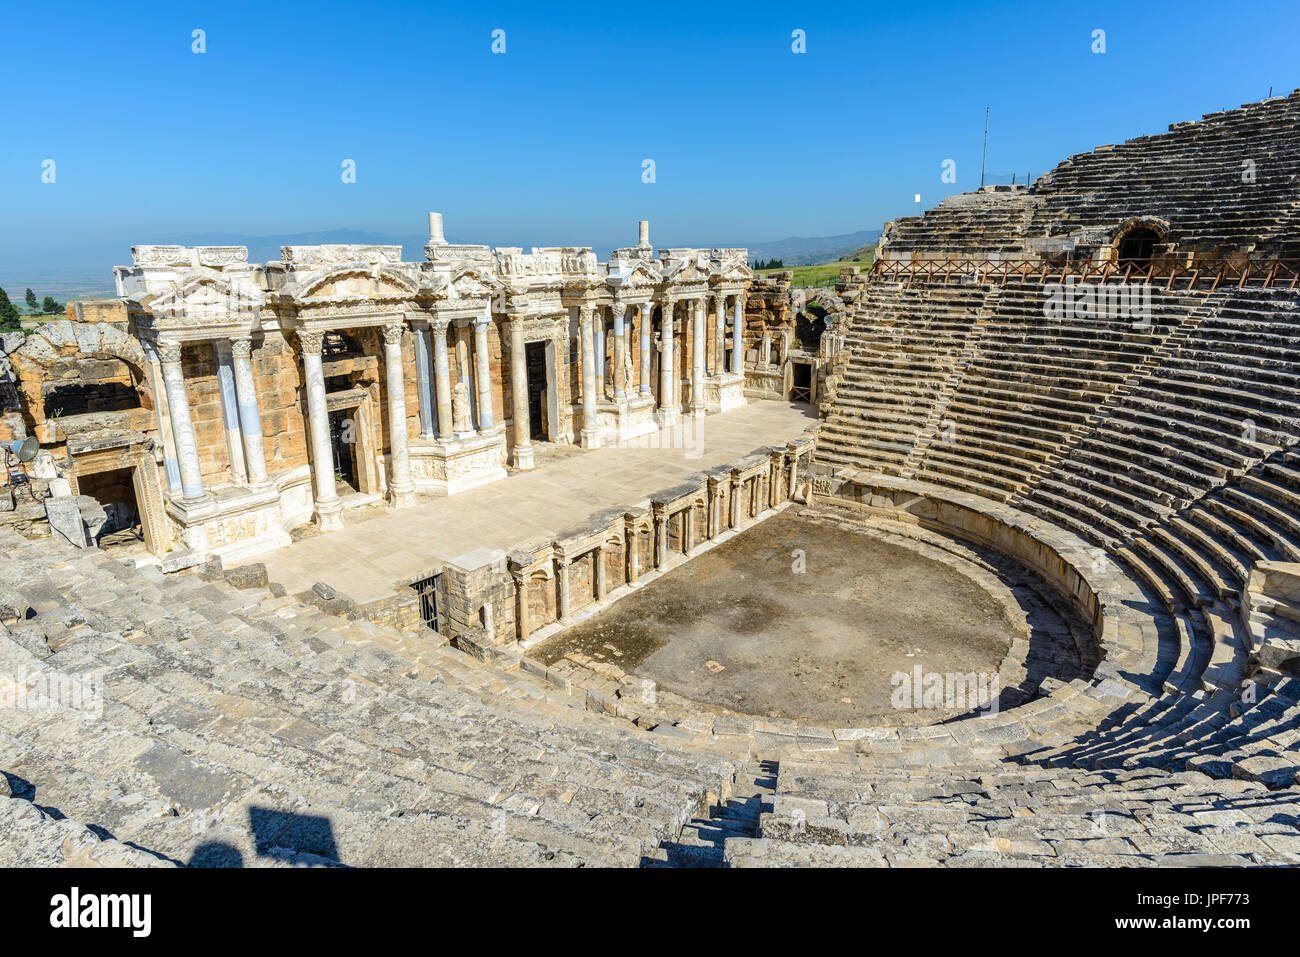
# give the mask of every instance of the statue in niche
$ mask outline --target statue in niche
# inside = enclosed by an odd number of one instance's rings
[[[458,434],[472,432],[473,428],[471,422],[469,388],[467,383],[462,380],[455,385],[452,390],[452,409],[453,431]]]

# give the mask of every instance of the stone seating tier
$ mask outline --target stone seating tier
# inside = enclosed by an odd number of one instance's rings
[[[748,747],[700,743],[681,730],[673,738],[593,713],[528,674],[499,672],[436,642],[369,621],[338,619],[296,600],[122,566],[106,555],[19,541],[5,537],[4,585],[30,602],[36,616],[10,625],[0,637],[4,672],[99,677],[104,692],[102,716],[58,706],[5,709],[0,722],[0,762],[13,794],[166,862],[270,864],[637,864],[705,805],[725,798]]]
[[[1206,116],[1199,122],[1174,124],[1167,133],[1143,137],[1072,156],[1035,181],[1031,189],[1005,187],[951,197],[921,216],[897,220],[889,231],[884,249],[891,258],[942,257],[960,249],[981,256],[1034,257],[1054,237],[1116,228],[1140,210],[1144,217],[1169,223],[1171,240],[1179,249],[1211,252],[1225,247],[1293,257],[1300,250],[1295,225],[1300,216],[1293,171],[1300,165],[1300,90],[1293,93]]]

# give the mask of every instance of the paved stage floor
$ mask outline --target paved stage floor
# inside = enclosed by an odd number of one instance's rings
[[[539,454],[535,470],[512,473],[507,479],[452,496],[422,497],[418,505],[398,511],[385,508],[343,513],[345,526],[341,531],[307,537],[288,546],[247,560],[266,564],[270,579],[296,594],[321,580],[361,604],[393,594],[399,582],[409,582],[436,565],[480,549],[505,549],[570,530],[595,513],[613,506],[643,504],[652,493],[682,482],[686,476],[734,460],[765,445],[784,444],[817,423],[815,408],[802,403],[752,400],[747,406],[707,418],[697,433],[688,425],[677,438],[665,432],[654,433],[620,447],[583,450],[561,448]]]

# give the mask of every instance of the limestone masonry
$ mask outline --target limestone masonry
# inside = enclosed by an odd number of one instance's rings
[[[244,247],[137,246],[116,273],[117,299],[69,304],[67,318],[0,342],[0,438],[9,442],[0,516],[0,862],[39,865],[1017,866],[1300,865],[1300,90],[1069,158],[1029,186],[987,187],[887,225],[869,269],[846,269],[833,290],[792,289],[790,273],[756,277],[744,249],[653,249],[643,221],[636,242],[601,264],[588,247],[496,248],[448,243],[433,212],[423,261],[404,263],[399,246],[283,246],[280,261],[250,265]],[[643,643],[689,641],[683,634],[638,634],[635,620],[579,647],[562,642],[628,595],[671,595],[696,558],[763,530],[775,551],[744,574],[754,606],[709,611],[716,657],[747,646],[776,591],[799,587],[799,527],[909,553],[969,581],[965,602],[1005,625],[994,700],[847,721],[843,727],[700,700],[659,683]],[[770,667],[794,669],[806,642],[794,628]],[[905,604],[909,615],[946,610],[939,594]],[[712,657],[690,673],[696,686],[729,667]],[[860,608],[873,623],[898,609]]]

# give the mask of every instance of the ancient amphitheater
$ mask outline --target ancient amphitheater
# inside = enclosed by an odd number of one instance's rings
[[[113,300],[86,302],[8,349],[1,435],[12,447],[0,513],[0,860],[9,865],[1040,866],[1280,865],[1300,862],[1300,90],[1069,158],[1030,186],[986,187],[888,225],[869,271],[847,270],[832,292],[790,289],[789,277],[756,278],[743,250],[653,249],[646,230],[603,264],[587,248],[501,249],[447,243],[434,215],[423,262],[402,262],[400,247],[285,247],[280,261],[255,266],[240,247],[136,247]]]

